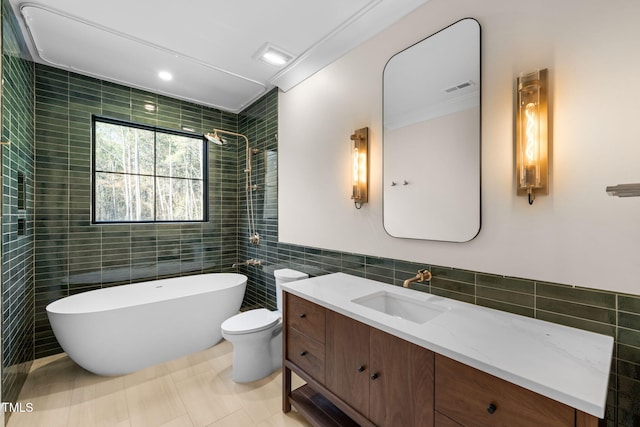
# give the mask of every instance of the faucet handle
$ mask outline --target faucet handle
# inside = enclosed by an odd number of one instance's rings
[[[426,269],[420,269],[418,272],[419,277],[420,275],[420,281],[430,281],[432,277],[432,273]]]

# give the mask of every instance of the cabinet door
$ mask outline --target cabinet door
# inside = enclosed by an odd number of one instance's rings
[[[432,427],[434,423],[434,353],[428,350],[377,329],[371,328],[370,349],[371,382],[370,387],[370,418],[373,423],[379,426],[418,426]]]
[[[328,389],[365,417],[369,416],[369,326],[332,311],[326,310],[326,339],[325,343],[326,353],[326,385]]]
[[[448,358],[437,354],[435,374],[436,410],[465,426],[484,427],[567,427],[575,425],[575,410],[568,406]]]

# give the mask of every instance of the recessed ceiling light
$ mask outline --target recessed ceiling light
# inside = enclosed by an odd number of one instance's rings
[[[289,53],[283,49],[274,46],[268,43],[264,44],[253,56],[254,59],[257,59],[275,66],[282,66],[288,63],[293,59],[294,55]]]
[[[161,79],[165,81],[169,81],[172,80],[173,77],[171,73],[167,71],[161,71],[158,73],[158,77]]]

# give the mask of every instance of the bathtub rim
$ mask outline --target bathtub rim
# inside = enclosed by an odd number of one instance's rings
[[[234,287],[246,285],[248,280],[247,276],[239,273],[204,273],[192,275],[155,279],[128,284],[112,286],[78,293],[60,298],[46,305],[46,312],[59,315],[74,315],[113,311],[140,305],[151,304],[178,298],[191,297]],[[115,301],[109,301],[109,305],[101,300],[101,306],[87,309],[87,300],[129,292],[140,291],[146,288],[154,288],[158,286],[163,286],[169,282],[181,282],[196,277],[203,279],[203,276],[216,277],[229,282],[216,282],[214,287],[184,293],[186,285],[171,284],[171,287],[182,287],[181,292],[168,292],[160,296],[156,295],[152,298],[142,299],[137,298],[133,300],[129,299]]]

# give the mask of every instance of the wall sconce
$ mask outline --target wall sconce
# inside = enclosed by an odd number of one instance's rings
[[[530,204],[532,204],[537,194],[548,194],[548,138],[549,134],[548,121],[547,68],[528,74],[521,74],[517,81],[517,106],[515,147],[516,157],[517,185],[517,195],[527,195]]]
[[[352,198],[356,208],[360,209],[363,203],[368,202],[368,127],[356,130],[350,137],[352,144]]]

